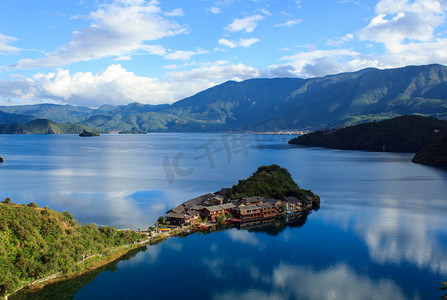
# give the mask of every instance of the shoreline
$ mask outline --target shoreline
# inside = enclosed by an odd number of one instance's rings
[[[78,262],[69,268],[73,268],[85,262],[90,262],[90,265],[85,267],[81,270],[73,273],[62,273],[62,271],[49,275],[44,278],[38,279],[25,285],[17,290],[0,298],[1,299],[8,299],[9,297],[13,297],[18,293],[26,291],[36,291],[42,289],[46,286],[59,282],[72,279],[86,274],[93,271],[101,268],[118,261],[123,257],[133,250],[149,245],[157,244],[165,240],[172,235],[168,233],[163,233],[136,243],[124,245],[110,250],[105,253],[99,253],[89,256]],[[90,261],[91,259],[100,258],[102,257],[102,259]]]

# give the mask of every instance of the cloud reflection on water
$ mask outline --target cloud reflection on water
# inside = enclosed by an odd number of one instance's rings
[[[271,288],[267,291],[256,289],[251,289],[240,291],[232,289],[221,293],[216,293],[213,298],[214,300],[235,299],[333,299],[396,299],[408,299],[398,285],[391,280],[387,279],[379,279],[373,280],[366,276],[360,275],[355,272],[344,264],[340,264],[321,270],[316,270],[310,266],[291,265],[282,262],[274,268],[269,278]],[[419,299],[419,295],[413,295],[413,299]]]

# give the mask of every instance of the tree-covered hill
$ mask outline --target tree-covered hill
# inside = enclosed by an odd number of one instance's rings
[[[90,128],[82,125],[72,124],[63,124],[55,122],[45,119],[37,119],[25,124],[0,124],[0,134],[77,134],[81,133],[85,130],[92,132],[97,131]]]
[[[412,160],[413,162],[428,165],[443,167],[447,167],[447,130],[437,139],[416,153]]]
[[[239,180],[239,182],[227,191],[226,196],[230,199],[238,199],[246,197],[252,197],[259,196],[268,198],[279,199],[290,196],[295,196],[305,203],[308,203],[308,195],[312,200],[314,207],[319,207],[320,202],[320,198],[309,190],[302,189],[296,184],[287,170],[275,164],[268,166],[262,166],[257,169],[258,170],[245,180]]]
[[[382,151],[395,152],[416,152],[439,137],[441,133],[447,130],[447,121],[432,118],[413,115],[414,116],[402,116],[379,122],[371,122],[343,128],[336,130],[322,130],[300,136],[289,141],[292,144],[350,150]]]
[[[87,256],[107,252],[109,249],[134,242],[143,238],[141,234],[131,231],[120,231],[114,228],[89,224],[82,226],[75,221],[70,213],[66,212],[61,213],[45,208],[40,208],[36,204],[20,205],[10,203],[10,199],[6,198],[0,205],[0,295],[4,295],[20,288],[27,283],[60,271],[69,272],[72,266]]]

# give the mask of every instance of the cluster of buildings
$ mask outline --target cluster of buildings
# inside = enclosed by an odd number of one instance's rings
[[[231,221],[238,222],[246,222],[255,220],[272,219],[282,214],[298,212],[312,207],[312,198],[308,196],[307,205],[303,208],[303,201],[295,197],[286,197],[282,199],[275,199],[260,197],[249,197],[236,200],[229,199],[225,200],[225,195],[228,189],[224,188],[214,193],[209,193],[189,200],[168,211],[166,217],[166,221],[173,225],[192,225],[196,224],[198,220],[206,220],[212,223],[216,223],[219,216],[231,214]]]

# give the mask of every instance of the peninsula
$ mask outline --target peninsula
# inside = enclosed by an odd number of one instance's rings
[[[82,225],[76,222],[71,214],[65,211],[60,213],[46,207],[42,208],[33,202],[20,205],[12,203],[9,197],[0,203],[0,240],[3,246],[0,250],[0,274],[6,274],[0,278],[0,296],[6,296],[28,287],[41,287],[51,282],[71,278],[115,261],[130,251],[143,245],[156,243],[170,236],[184,236],[197,231],[213,231],[221,225],[248,228],[260,225],[271,224],[279,220],[290,224],[302,221],[312,209],[318,210],[320,203],[320,198],[309,190],[301,189],[293,180],[287,170],[276,165],[259,167],[253,175],[230,188],[223,188],[215,193],[203,195],[187,201],[168,211],[166,217],[161,216],[154,226],[149,226],[148,232],[137,232],[130,230],[119,230],[112,227],[90,224]]]
[[[301,189],[293,180],[287,170],[275,165],[259,167],[253,175],[230,188],[224,188],[216,192],[203,195],[187,201],[168,211],[166,217],[166,224],[178,226],[191,225],[195,229],[211,229],[223,224],[243,227],[255,224],[267,223],[286,214],[299,213],[319,208],[320,198],[309,190]]]
[[[430,144],[425,147],[416,153],[411,162],[417,163],[434,166],[443,167],[447,167],[447,132],[444,132],[444,134]]]
[[[322,130],[303,135],[290,140],[288,144],[294,144],[348,150],[355,150],[397,152],[404,152],[415,153],[430,143],[439,138],[443,131],[447,131],[447,121],[441,120],[434,118],[415,115],[406,115],[378,122],[370,122],[338,129]]]

